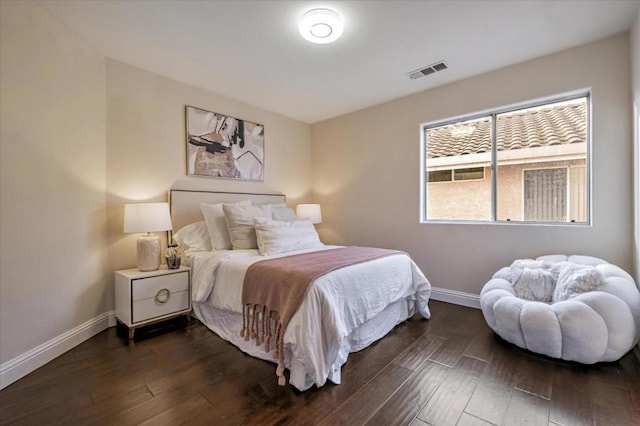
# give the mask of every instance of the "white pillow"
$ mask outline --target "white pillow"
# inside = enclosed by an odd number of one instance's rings
[[[292,209],[285,206],[278,206],[272,205],[272,218],[275,220],[283,220],[285,221],[294,220],[298,219],[295,213]]]
[[[209,204],[205,203],[201,203],[201,210],[203,214],[207,228],[212,248],[219,250],[227,250],[232,248],[223,210],[224,203]],[[246,206],[251,205],[250,199],[230,204],[231,205],[239,205]]]
[[[552,298],[555,287],[555,278],[550,269],[552,265],[546,262],[527,259],[518,259],[512,263],[510,268],[511,274],[511,282],[518,297],[524,299],[548,303],[552,301]]]
[[[223,207],[228,232],[233,249],[254,249],[258,247],[257,244],[254,223],[254,218],[261,218],[270,219],[272,216],[271,204],[253,205],[236,205],[224,204]]]
[[[570,299],[581,293],[589,292],[594,290],[603,282],[603,276],[595,267],[587,265],[580,265],[569,262],[565,262],[561,270],[560,270],[557,282],[553,296],[553,303]]]
[[[185,226],[173,234],[173,240],[178,244],[182,251],[184,264],[188,266],[189,262],[188,260],[191,255],[197,252],[201,252],[212,251],[212,248],[207,228],[204,221],[200,221]]]
[[[323,247],[323,245],[311,221],[307,219],[301,220],[281,221],[257,218],[254,221],[258,247],[260,254],[265,255],[270,255],[298,250]]]

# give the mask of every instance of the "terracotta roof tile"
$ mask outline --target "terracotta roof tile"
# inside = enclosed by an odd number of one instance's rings
[[[533,110],[529,109],[519,113],[498,115],[497,151],[587,142],[586,141],[586,102],[576,103]],[[491,128],[489,119],[483,119],[464,125],[448,125],[427,130],[427,158],[431,158],[464,155],[487,152],[491,152]]]

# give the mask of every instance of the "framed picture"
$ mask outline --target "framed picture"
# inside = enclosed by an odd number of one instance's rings
[[[187,153],[187,175],[192,176],[217,177],[234,179],[263,181],[264,177],[264,126],[259,124],[186,105]]]

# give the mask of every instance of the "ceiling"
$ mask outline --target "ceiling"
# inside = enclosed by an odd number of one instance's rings
[[[511,1],[495,0],[362,1],[142,0],[38,0],[41,5],[97,48],[106,56],[184,82],[202,87],[308,123],[320,121],[457,80],[606,37],[629,29],[640,4],[640,0],[602,0]],[[342,38],[330,45],[318,45],[307,42],[297,33],[297,20],[305,11],[317,7],[330,7],[343,16],[345,28]],[[444,59],[449,69],[411,81],[406,73]]]

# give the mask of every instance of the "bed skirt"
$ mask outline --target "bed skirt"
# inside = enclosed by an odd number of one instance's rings
[[[397,325],[413,316],[414,312],[415,301],[407,298],[392,303],[370,320],[362,324],[345,337],[330,370],[326,376],[328,380],[336,384],[341,383],[341,367],[347,360],[348,354],[364,349],[387,334]],[[243,314],[214,308],[209,303],[193,302],[194,315],[211,330],[249,355],[275,363],[277,362],[272,353],[266,353],[263,345],[257,346],[253,340],[247,341],[240,337],[243,321]],[[289,343],[285,341],[284,349],[285,361],[285,366],[290,372],[289,382],[300,390],[305,390],[314,385],[323,386],[324,378],[315,377],[313,370],[305,367],[304,363],[292,359],[292,351]]]

